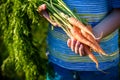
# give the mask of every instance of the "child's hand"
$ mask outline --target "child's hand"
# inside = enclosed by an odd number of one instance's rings
[[[83,44],[76,40],[77,39],[71,38],[73,39],[68,39],[67,42],[68,47],[70,47],[72,51],[76,52],[75,53],[80,55],[81,56],[85,56],[87,54],[84,52],[84,48]]]
[[[39,6],[38,9],[38,13],[42,16],[54,26],[58,26],[57,23],[56,23],[51,20],[47,11],[47,7],[46,4],[43,4]]]

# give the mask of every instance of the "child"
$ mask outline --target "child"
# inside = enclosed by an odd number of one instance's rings
[[[49,65],[53,67],[51,69],[54,74],[50,73],[47,74],[47,80],[119,80],[118,77],[118,68],[119,58],[118,39],[118,28],[120,25],[120,0],[64,0],[64,1],[70,8],[71,9],[76,9],[79,15],[80,13],[81,17],[87,19],[90,25],[92,26],[94,35],[97,37],[99,37],[102,32],[103,34],[102,38],[103,39],[99,40],[100,45],[104,51],[108,54],[113,54],[115,55],[103,58],[102,58],[96,53],[93,54],[97,57],[97,58],[99,61],[99,68],[109,73],[104,73],[96,69],[95,63],[90,60],[89,57],[85,56],[84,47],[80,42],[75,40],[76,39],[70,39],[60,27],[55,27],[54,30],[49,29],[48,34],[48,39],[47,37],[48,45],[48,50],[49,54],[48,55]]]

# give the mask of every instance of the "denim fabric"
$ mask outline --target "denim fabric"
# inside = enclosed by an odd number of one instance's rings
[[[118,65],[113,67],[103,71],[107,73],[104,73],[100,71],[79,71],[71,70],[64,68],[61,67],[53,63],[49,63],[49,65],[53,67],[53,69],[51,68],[49,68],[53,71],[54,75],[54,76],[50,73],[52,72],[48,72],[47,75],[47,76],[46,80],[119,80],[119,75],[118,77],[119,74],[118,69]]]

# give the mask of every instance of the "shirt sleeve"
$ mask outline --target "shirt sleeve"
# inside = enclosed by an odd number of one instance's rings
[[[112,0],[112,7],[115,8],[120,8],[120,0]]]

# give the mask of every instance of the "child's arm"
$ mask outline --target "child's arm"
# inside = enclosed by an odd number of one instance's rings
[[[120,27],[120,7],[119,9],[115,9],[106,17],[97,25],[93,28],[93,31],[96,37],[99,37],[102,32],[103,32],[103,37],[107,36],[108,35],[114,31],[119,27]]]

